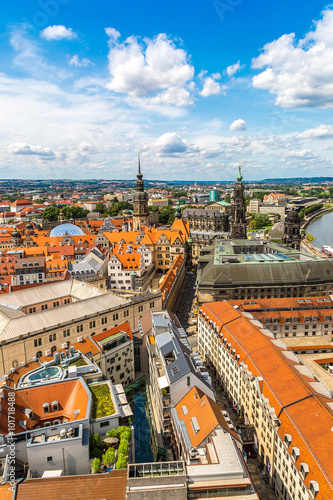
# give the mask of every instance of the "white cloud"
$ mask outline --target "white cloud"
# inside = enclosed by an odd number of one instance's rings
[[[13,143],[8,146],[8,150],[11,154],[18,155],[35,155],[45,157],[50,157],[54,158],[55,156],[54,152],[49,149],[51,148],[43,148],[40,146],[33,146],[26,143]]]
[[[307,129],[298,135],[298,138],[305,139],[309,138],[312,139],[325,139],[332,138],[333,136],[333,126],[331,125],[327,125],[323,124],[315,128],[309,129]]]
[[[246,130],[246,122],[242,119],[236,119],[229,127],[230,131],[242,131]]]
[[[77,34],[73,32],[72,28],[67,28],[63,25],[52,25],[54,26],[49,26],[40,32],[40,36],[45,39],[51,41],[56,41],[64,39],[70,40],[76,38]]]
[[[316,106],[326,108],[333,108],[333,11],[330,7],[322,12],[322,18],[315,23],[315,29],[307,34],[303,39],[297,41],[294,33],[285,34],[278,39],[265,45],[261,54],[251,62],[253,68],[265,70],[253,77],[252,82],[254,87],[266,90],[277,96],[275,104],[282,107]]]
[[[60,77],[62,78],[66,76],[66,72],[62,69],[57,68],[48,62],[42,54],[40,48],[35,39],[31,38],[26,28],[24,27],[16,27],[11,30],[9,41],[9,44],[15,52],[15,55],[13,59],[13,63],[22,70],[26,72],[34,75],[34,78],[39,79],[53,75],[53,77]]]
[[[86,67],[89,65],[93,65],[94,63],[88,59],[86,58],[82,58],[81,61],[78,55],[74,55],[69,61],[69,65],[71,66],[78,67]]]
[[[222,91],[226,89],[226,87],[219,84],[216,80],[217,79],[221,78],[221,75],[217,73],[209,77],[206,77],[204,80],[203,88],[200,93],[203,97],[208,97],[208,96],[220,94]]]
[[[182,139],[180,135],[174,132],[167,132],[161,136],[152,144],[152,148],[158,151],[158,154],[166,156],[171,155],[189,153],[195,153],[199,151],[199,147],[194,144],[190,143],[186,140]]]
[[[238,62],[234,64],[227,67],[225,71],[227,75],[231,78],[233,76],[245,66],[243,66],[240,65],[240,61],[236,61]]]
[[[118,41],[120,34],[113,28],[105,28],[106,32],[109,37],[109,70],[112,80],[106,85],[109,90],[119,93],[123,93],[133,98],[142,98],[153,104],[164,104],[178,106],[186,106],[192,103],[189,90],[191,88],[190,84],[194,74],[194,68],[189,62],[189,57],[183,49],[177,48],[174,42],[162,33],[152,39],[146,38],[140,43],[136,37],[132,36],[128,38],[123,42]]]

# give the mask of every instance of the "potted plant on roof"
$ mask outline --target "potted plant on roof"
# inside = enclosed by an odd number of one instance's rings
[[[97,474],[99,472],[101,464],[101,460],[99,458],[95,458],[92,462],[91,465],[91,469],[93,474]]]

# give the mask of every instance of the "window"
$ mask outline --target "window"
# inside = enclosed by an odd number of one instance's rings
[[[120,371],[121,367],[121,365],[117,365],[116,367],[116,371]]]
[[[89,328],[92,329],[90,328],[95,328],[96,324],[95,320],[90,322],[89,323]]]
[[[36,357],[39,358],[43,357],[42,356],[42,352],[40,351],[39,351],[36,353]]]
[[[118,313],[114,313],[116,314],[113,314],[113,321],[118,320]]]
[[[120,375],[120,379],[123,379],[124,377],[124,373],[121,373]]]
[[[139,313],[143,311],[143,305],[139,305],[141,306],[138,306],[138,311]]]
[[[29,308],[29,312],[30,314],[34,312],[36,312],[36,308],[34,306],[33,308]]]
[[[77,333],[83,332],[83,325],[77,325]]]
[[[54,353],[57,349],[57,347],[56,346],[52,346],[51,349],[51,353]]]
[[[56,334],[50,334],[49,337],[49,342],[56,341]]]
[[[59,307],[59,301],[55,301],[57,302],[53,302],[53,307]]]
[[[124,317],[128,317],[129,315],[129,310],[125,311],[124,312]]]
[[[48,305],[47,304],[43,304],[41,307],[41,310],[47,310],[48,309]]]
[[[109,421],[104,422],[100,423],[100,428],[104,428],[109,426]]]
[[[154,302],[151,302],[150,305],[150,309],[154,308]]]
[[[47,458],[47,462],[51,462],[53,460],[52,457],[53,456],[48,456]]]
[[[41,346],[42,344],[42,339],[40,338],[36,339],[34,341],[34,347]]]
[[[190,376],[188,376],[187,379],[187,386],[190,386]]]
[[[107,317],[103,317],[101,320],[102,325],[107,324]]]
[[[70,336],[70,329],[65,329],[67,330],[63,330],[63,336],[64,338],[68,336]]]

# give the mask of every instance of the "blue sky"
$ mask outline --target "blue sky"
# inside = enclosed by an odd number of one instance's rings
[[[80,178],[129,179],[134,177],[137,151],[141,151],[144,176],[149,179],[222,181],[233,179],[241,162],[246,179],[299,176],[332,175],[333,151],[333,7],[327,2],[304,0],[284,1],[241,0],[143,1],[31,0],[12,0],[1,3],[0,30],[0,166],[2,178]]]

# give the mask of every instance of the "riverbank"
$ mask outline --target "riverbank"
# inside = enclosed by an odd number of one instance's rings
[[[318,214],[314,214],[311,223],[308,228],[306,241],[307,241],[321,252],[322,247],[326,245],[333,247],[333,206],[329,206],[323,211]],[[303,234],[304,234],[304,229],[302,230]]]
[[[302,229],[306,230],[314,221],[331,212],[333,212],[333,208],[332,204],[328,204],[332,206],[330,206],[326,205],[320,212],[316,213],[315,213],[308,219],[302,222]]]

